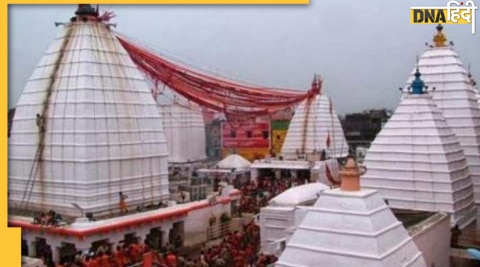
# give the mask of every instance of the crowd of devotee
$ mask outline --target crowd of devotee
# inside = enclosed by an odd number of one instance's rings
[[[229,233],[223,240],[221,244],[212,247],[205,252],[205,258],[206,262],[211,264],[208,266],[233,266],[237,267],[252,266],[266,266],[277,259],[267,257],[261,253],[257,255],[256,251],[260,250],[259,249],[260,236],[259,227],[252,223],[247,225],[242,233],[240,232]]]
[[[244,227],[243,231],[237,231],[228,233],[219,244],[202,248],[198,257],[189,257],[178,255],[172,250],[162,251],[156,255],[159,263],[169,267],[225,267],[229,266],[236,267],[251,267],[255,266],[260,267],[267,267],[278,259],[274,256],[258,253],[260,241],[260,234],[259,227],[252,223],[250,223]]]
[[[288,177],[284,177],[280,179],[275,179],[274,177],[267,176],[263,177],[258,177],[257,182],[251,181],[241,187],[242,197],[240,207],[240,213],[249,213],[258,214],[261,208],[267,206],[269,201],[270,200],[281,193],[290,188],[308,182],[308,180],[304,179]]]
[[[164,246],[155,249],[148,245],[149,241],[143,242],[134,242],[113,247],[107,243],[100,244],[96,249],[92,248],[87,252],[78,251],[75,255],[64,256],[58,263],[52,262],[52,253],[48,246],[40,246],[39,249],[40,258],[44,261],[45,266],[50,267],[118,267],[143,266],[139,264],[145,260],[153,262],[158,266],[167,267],[267,267],[278,259],[272,255],[266,255],[258,252],[260,248],[260,228],[252,222],[243,227],[242,231],[229,232],[223,238],[220,243],[214,245],[202,247],[199,251],[180,252],[181,242],[168,243]]]
[[[51,210],[46,213],[42,213],[37,216],[34,217],[34,219],[33,223],[35,224],[39,224],[43,226],[58,226],[62,220],[62,219],[61,215],[52,210]]]
[[[137,240],[126,242],[121,245],[114,247],[107,243],[100,244],[86,252],[82,251],[75,252],[66,257],[62,257],[58,263],[52,262],[52,252],[46,245],[43,249],[40,245],[38,253],[47,267],[120,267],[139,266],[145,260],[145,254],[150,257],[149,261],[155,262],[157,266],[178,267],[225,267],[229,266],[238,267],[267,267],[278,259],[274,256],[260,253],[260,229],[253,221],[243,226],[242,231],[228,232],[218,244],[209,246],[204,245],[200,251],[192,252],[180,252],[183,242],[177,238],[164,246],[157,246],[150,240],[141,243]],[[266,206],[271,199],[292,187],[307,183],[308,179],[295,178],[290,176],[276,179],[274,175],[266,175],[237,186],[242,191],[241,206],[237,206],[238,216],[243,213],[258,214],[261,208]],[[54,210],[37,216],[34,223],[46,226],[56,226],[59,219]]]

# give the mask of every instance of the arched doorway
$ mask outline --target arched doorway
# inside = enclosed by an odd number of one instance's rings
[[[48,245],[45,238],[36,238],[35,245],[35,254],[34,256],[38,258],[42,258],[42,257],[48,260],[49,258],[51,261],[52,257],[52,250],[50,246],[51,245]]]
[[[158,228],[151,228],[149,234],[147,234],[145,242],[148,246],[154,250],[158,250],[161,248],[162,242],[162,232],[160,227],[156,227]]]

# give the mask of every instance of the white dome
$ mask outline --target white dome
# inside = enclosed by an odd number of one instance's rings
[[[319,195],[321,191],[330,189],[330,187],[324,184],[320,183],[308,183],[310,184],[301,185],[293,187],[285,191],[269,201],[270,204],[274,206],[295,206],[318,199]]]
[[[474,185],[475,197],[475,202],[480,204],[480,112],[476,95],[476,91],[472,85],[468,77],[468,73],[456,52],[450,47],[437,47],[426,50],[420,58],[418,63],[419,69],[422,74],[422,79],[429,88],[437,88],[433,93],[433,99],[457,137],[464,152],[469,169],[472,175],[472,181]],[[408,82],[409,84],[413,78],[413,71],[411,76]]]
[[[217,166],[222,169],[246,169],[250,167],[251,163],[246,159],[239,155],[235,154],[231,154],[217,163]]]
[[[287,134],[281,152],[285,159],[297,159],[297,151],[301,154],[311,154],[315,152],[320,153],[324,148],[331,157],[342,157],[347,155],[348,151],[348,145],[345,139],[342,127],[334,110],[330,106],[330,100],[325,94],[319,94],[314,96],[311,100],[308,99],[302,102],[297,108],[289,126]],[[329,135],[330,141],[330,148],[327,148],[327,139]]]
[[[112,32],[104,23],[93,21],[79,21],[66,24],[61,33],[48,49],[30,78],[18,102],[9,143],[9,189],[11,206],[28,203],[28,209],[45,211],[51,209],[66,215],[78,216],[82,212],[71,205],[76,204],[86,212],[105,212],[113,209],[118,210],[119,191],[128,196],[127,205],[150,204],[168,198],[168,152],[160,116],[145,80]],[[46,133],[41,134],[37,125],[36,114],[42,114]],[[42,158],[41,162],[34,164],[36,158]],[[30,189],[31,181],[35,181],[34,186]],[[37,150],[43,142],[43,150]],[[31,197],[23,197],[31,192]]]
[[[176,163],[184,163],[206,160],[206,145],[205,126],[202,113],[201,114],[200,108],[189,103],[181,104],[177,102],[167,104],[157,105],[163,121],[163,128],[165,132],[165,137],[167,141],[169,152],[169,162]]]
[[[452,225],[459,223],[462,227],[474,220],[475,212],[473,200],[473,187],[466,160],[457,138],[432,99],[432,95],[424,94],[419,95],[413,94],[404,96],[395,112],[376,138],[369,149],[365,158],[364,163],[368,170],[361,180],[362,187],[376,189],[389,201],[389,206],[395,208],[430,211],[441,211],[451,213]]]

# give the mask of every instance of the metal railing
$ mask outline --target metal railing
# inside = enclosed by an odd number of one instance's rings
[[[230,231],[231,221],[231,220],[226,222],[220,223],[216,223],[209,227],[208,226],[207,233],[207,240],[209,241],[222,238],[226,236],[226,234]]]

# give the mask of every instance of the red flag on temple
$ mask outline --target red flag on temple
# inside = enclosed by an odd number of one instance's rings
[[[331,143],[330,134],[328,133],[326,141],[326,144],[327,148],[330,148]]]

